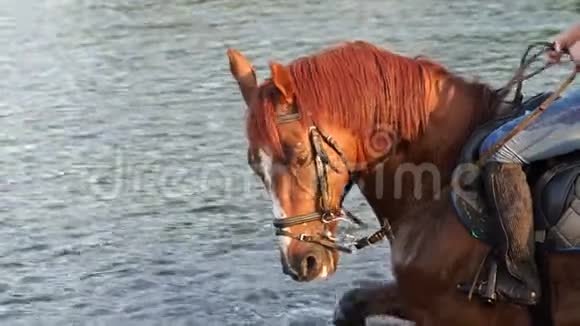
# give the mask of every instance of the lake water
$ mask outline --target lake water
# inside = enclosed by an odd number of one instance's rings
[[[507,81],[528,42],[544,40],[579,19],[579,6],[573,1],[542,1],[538,0],[488,1],[366,0],[305,1],[80,0],[3,0],[0,10],[0,294],[0,325],[327,325],[336,301],[344,291],[361,283],[391,278],[387,243],[343,258],[337,274],[328,280],[300,285],[282,274],[272,226],[270,205],[260,184],[247,167],[242,119],[245,109],[235,82],[230,78],[225,50],[235,46],[253,60],[260,78],[266,77],[268,60],[284,62],[345,40],[364,39],[407,55],[425,54],[464,76],[476,76],[497,86]],[[543,90],[561,80],[565,72],[558,70],[528,84],[528,93]],[[377,223],[357,191],[346,202],[373,226]]]

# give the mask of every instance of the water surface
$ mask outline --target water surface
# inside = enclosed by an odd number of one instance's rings
[[[0,271],[0,325],[70,324],[79,325],[327,325],[339,295],[357,284],[391,278],[388,248],[386,243],[342,259],[338,273],[330,279],[308,284],[295,283],[282,274],[272,229],[270,205],[261,187],[245,163],[245,143],[242,122],[245,107],[230,75],[224,49],[236,47],[253,59],[260,78],[266,77],[268,60],[284,62],[345,40],[364,39],[407,55],[425,54],[462,75],[477,77],[498,87],[508,79],[528,42],[543,40],[580,18],[574,1],[515,0],[511,1],[351,1],[249,1],[57,0],[51,1],[5,0],[0,8]],[[562,70],[527,84],[530,93],[551,87],[564,76]],[[346,203],[376,226],[373,216],[356,191]]]

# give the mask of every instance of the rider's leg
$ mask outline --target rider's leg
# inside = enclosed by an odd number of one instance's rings
[[[497,217],[504,236],[503,245],[500,249],[505,258],[506,267],[510,274],[520,282],[514,282],[509,279],[498,277],[497,288],[499,294],[505,296],[514,301],[525,304],[535,304],[540,296],[541,288],[534,257],[534,233],[532,200],[530,190],[526,180],[526,176],[519,163],[502,163],[491,161],[484,166],[486,192]]]
[[[572,152],[580,149],[580,89],[573,89],[565,96],[557,100],[550,106],[531,124],[512,138],[493,155],[490,161],[525,164]],[[527,116],[522,116],[505,124],[493,132],[483,141],[480,151],[482,153],[488,150],[495,143],[520,123]]]
[[[498,292],[514,300],[522,303],[533,304],[537,302],[541,288],[534,258],[533,219],[533,212],[531,195],[522,166],[531,162],[571,152],[580,149],[580,92],[573,92],[569,96],[560,99],[553,104],[534,122],[511,139],[494,154],[483,169],[486,188],[490,203],[495,208],[505,239],[502,252],[505,256],[506,266],[510,274],[521,282],[504,282],[498,280]],[[482,152],[489,148],[526,117],[521,117],[502,126],[486,139],[482,147]]]

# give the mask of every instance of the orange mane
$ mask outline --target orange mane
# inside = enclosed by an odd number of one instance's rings
[[[348,129],[356,135],[365,135],[371,127],[387,125],[397,132],[402,139],[411,140],[417,137],[426,126],[429,114],[433,110],[437,95],[437,81],[448,73],[443,67],[425,59],[414,59],[395,54],[362,41],[347,43],[311,56],[299,58],[288,65],[293,78],[297,108],[301,113],[302,123],[319,122],[323,119]],[[276,123],[275,100],[275,87],[269,79],[260,86],[257,100],[248,111],[246,126],[248,139],[253,143],[268,147],[277,157],[282,155]]]

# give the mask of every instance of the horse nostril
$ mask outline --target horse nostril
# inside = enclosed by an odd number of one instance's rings
[[[315,256],[308,256],[306,259],[306,263],[307,269],[308,271],[315,270],[317,265],[317,261]]]
[[[311,254],[311,255],[306,256],[303,260],[301,264],[301,276],[308,280],[313,279],[317,277],[319,273],[319,263],[318,259],[315,255]]]

